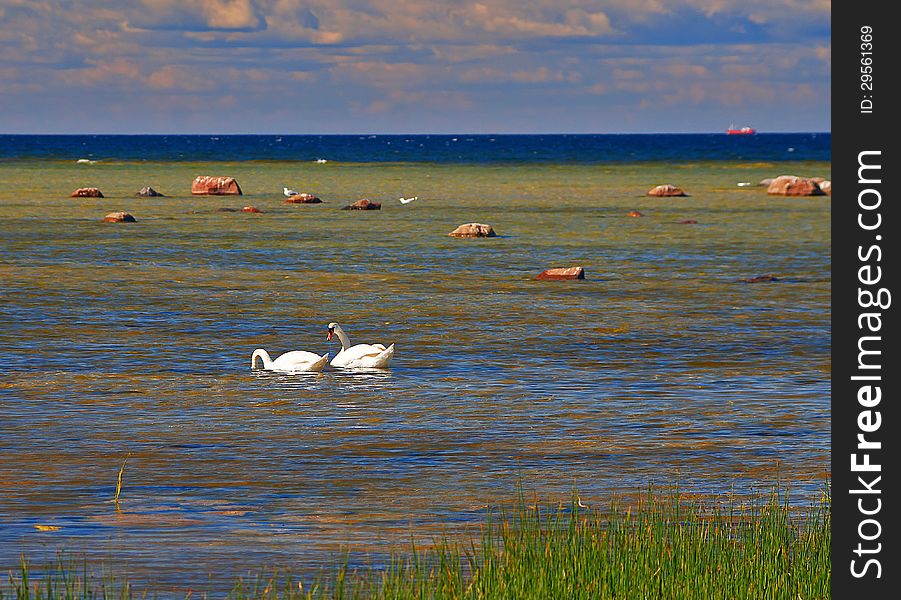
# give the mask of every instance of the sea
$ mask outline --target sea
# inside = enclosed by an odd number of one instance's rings
[[[159,593],[222,592],[247,573],[278,566],[306,574],[339,562],[379,565],[392,550],[478,529],[490,508],[509,505],[521,494],[537,502],[568,503],[575,493],[583,504],[603,510],[613,497],[669,489],[712,501],[778,490],[799,507],[819,501],[829,483],[830,442],[830,196],[792,197],[769,195],[763,180],[785,174],[831,179],[831,134],[807,133],[612,135],[0,135],[0,569],[16,570],[23,556],[40,565],[71,555],[127,573],[134,587]],[[395,356],[385,370],[288,374],[251,369],[252,351],[337,353],[341,345],[326,339],[329,322],[339,322],[353,343],[395,343]],[[202,175],[235,177],[243,195],[193,195],[190,184]],[[447,235],[459,224],[490,223],[497,236],[465,240]],[[546,268],[582,266],[584,280],[549,281],[536,278]],[[319,204],[286,204],[284,187],[319,197]],[[683,197],[649,197],[648,190],[666,183],[683,189]],[[379,210],[340,210],[363,198],[382,205]],[[136,222],[107,223],[104,215],[126,210]],[[69,197],[82,187],[98,187],[103,198]],[[164,196],[135,196],[146,185]]]

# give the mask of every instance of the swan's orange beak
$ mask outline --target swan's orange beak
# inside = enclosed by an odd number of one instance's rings
[[[334,331],[333,329],[329,329],[328,332],[327,341],[331,341]]]

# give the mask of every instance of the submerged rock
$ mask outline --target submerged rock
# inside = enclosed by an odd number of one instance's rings
[[[232,177],[197,176],[192,183],[192,194],[197,195],[241,195],[243,194],[236,180]]]
[[[776,276],[771,274],[757,276],[739,279],[738,281],[744,283],[774,282],[780,280]]]
[[[350,205],[342,207],[342,210],[380,210],[381,206],[381,203],[373,202],[369,200],[364,198]]]
[[[491,225],[479,223],[467,223],[459,226],[454,230],[448,234],[449,236],[465,238],[488,237],[496,237],[496,234]]]
[[[540,280],[576,280],[585,278],[584,269],[580,266],[574,266],[576,267],[558,268],[553,268],[545,270],[538,274],[537,279]]]
[[[634,210],[630,210],[627,214],[626,216],[631,217],[643,217],[644,215],[640,211]]]
[[[229,207],[221,207],[215,210],[217,212],[239,212],[256,213],[260,213],[264,212],[253,206],[245,206],[241,208]]]
[[[145,186],[138,192],[135,195],[139,197],[165,197],[165,195],[148,186]]]
[[[136,222],[136,219],[129,213],[122,211],[108,213],[102,220],[105,222],[117,223],[126,222]]]
[[[670,184],[666,184],[662,185],[658,185],[647,192],[647,195],[651,196],[664,197],[687,196],[687,195],[682,189]]]
[[[103,198],[104,196],[99,188],[93,187],[88,187],[84,188],[79,188],[74,191],[70,194],[70,197],[84,197]]]
[[[679,221],[678,224],[697,224],[698,222],[697,220],[693,219],[684,219],[686,220]]]

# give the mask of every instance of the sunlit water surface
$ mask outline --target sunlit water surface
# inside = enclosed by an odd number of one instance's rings
[[[829,163],[725,163],[507,166],[282,162],[75,164],[71,161],[16,161],[0,164],[0,419],[0,568],[14,568],[22,552],[40,562],[62,548],[103,560],[125,562],[131,579],[155,589],[225,589],[236,577],[269,564],[304,570],[330,564],[343,548],[376,563],[386,550],[479,522],[487,506],[511,501],[520,483],[526,492],[557,501],[578,488],[583,502],[603,507],[613,492],[637,492],[654,483],[703,494],[768,489],[777,478],[802,503],[820,496],[828,463],[830,416],[830,199],[769,197],[762,187],[735,185],[785,173],[830,177]],[[325,340],[329,321],[341,322],[353,342],[396,342],[396,357],[387,372],[281,375],[250,370],[252,350],[337,352],[338,346]],[[241,197],[191,197],[190,182],[198,174],[235,176],[246,193]],[[446,236],[458,224],[473,221],[493,224],[498,238],[469,240]],[[585,281],[549,282],[534,279],[546,267],[583,265]],[[322,197],[323,205],[287,205],[280,194],[284,184]],[[657,200],[644,193],[659,183],[675,183],[691,196]],[[338,208],[363,197],[384,203],[381,211],[342,211]],[[68,192],[88,184],[103,189],[104,199],[69,199]],[[112,225],[99,220],[111,210],[128,210],[138,222]],[[169,195],[164,198],[133,198],[145,184]],[[119,469],[127,457],[118,511],[113,501]],[[739,278],[776,274],[778,282],[742,283]],[[263,214],[217,211],[254,204]],[[420,199],[403,207],[396,198],[415,195]]]

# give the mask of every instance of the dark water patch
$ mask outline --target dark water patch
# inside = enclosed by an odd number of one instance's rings
[[[303,161],[309,163],[325,157],[330,163],[314,165],[321,170],[354,167],[343,163],[369,163],[507,164],[528,163],[562,164],[639,162],[646,160],[675,161],[690,169],[693,161],[715,160],[756,161],[776,159],[782,161],[829,160],[831,155],[831,135],[827,133],[758,134],[753,136],[731,136],[718,134],[633,134],[475,135],[467,142],[454,135],[417,135],[408,141],[404,136],[308,135],[279,136],[257,135],[225,135],[212,137],[199,135],[0,135],[0,161],[23,160],[75,160],[86,157],[97,160],[97,164],[77,167],[92,170],[129,165],[121,162],[138,161],[137,167],[153,161],[176,162],[187,159],[203,161],[257,161],[255,167],[264,169],[267,161]]]

